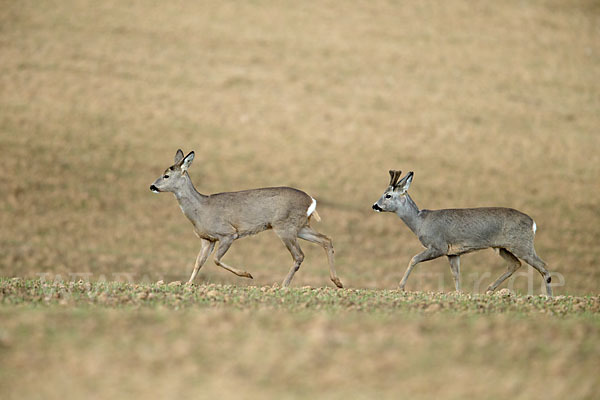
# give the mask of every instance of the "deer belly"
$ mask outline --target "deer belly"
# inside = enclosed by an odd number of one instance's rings
[[[271,229],[271,224],[269,223],[260,223],[260,224],[249,226],[243,226],[237,227],[237,232],[239,235],[239,237],[242,237],[254,235],[269,229]]]
[[[194,227],[194,232],[197,237],[201,239],[209,240],[210,241],[214,241],[218,240],[218,238],[214,236],[203,230],[201,230],[196,227]]]
[[[462,245],[458,244],[448,244],[448,248],[447,253],[449,255],[459,255],[465,252],[466,248]]]
[[[448,244],[447,256],[448,255],[459,255],[487,248],[489,246],[473,246],[466,244]]]

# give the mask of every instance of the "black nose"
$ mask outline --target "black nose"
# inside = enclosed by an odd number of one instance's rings
[[[375,205],[374,203],[372,207],[373,209],[373,210],[381,212],[382,210],[383,212],[383,209],[377,205],[377,203],[375,203]]]
[[[157,187],[154,184],[150,186],[150,190],[155,193],[159,193],[159,191]]]

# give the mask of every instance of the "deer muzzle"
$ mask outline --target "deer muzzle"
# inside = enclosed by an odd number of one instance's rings
[[[384,210],[376,203],[374,203],[372,207],[372,209],[376,211],[377,212],[381,212]]]
[[[150,190],[154,193],[160,193],[160,191],[153,183],[150,187]]]

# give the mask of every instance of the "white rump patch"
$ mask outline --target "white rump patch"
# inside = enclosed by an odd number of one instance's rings
[[[532,229],[534,234],[536,233],[537,227],[535,221],[533,221],[533,224]]]
[[[312,202],[307,211],[307,216],[309,216],[315,211],[317,203],[315,199],[313,198],[312,197]]]

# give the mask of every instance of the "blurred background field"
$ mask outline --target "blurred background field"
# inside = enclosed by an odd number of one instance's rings
[[[0,148],[3,171],[0,200],[0,277],[41,278],[46,281],[72,280],[149,282],[187,280],[200,245],[171,194],[153,195],[148,186],[169,166],[177,148],[197,153],[189,174],[202,194],[276,185],[297,186],[317,199],[322,222],[313,225],[334,239],[338,273],[347,288],[366,288],[364,296],[379,296],[377,289],[395,289],[411,257],[422,249],[417,239],[395,215],[374,213],[370,208],[388,184],[388,168],[416,172],[410,193],[421,208],[500,206],[518,208],[537,222],[536,250],[562,285],[554,288],[555,295],[597,296],[600,277],[600,4],[595,0],[473,1],[326,1],[315,3],[284,1],[56,1],[0,1]],[[55,297],[50,304],[33,292],[14,305],[3,289],[0,301],[0,392],[8,398],[309,398],[545,398],[593,398],[598,391],[598,310],[549,316],[545,308],[525,315],[511,311],[484,314],[444,311],[424,300],[427,312],[414,312],[400,305],[389,312],[328,309],[327,298],[305,311],[219,304],[208,307],[192,302],[184,312],[174,304],[145,308],[117,303],[81,306]],[[198,277],[197,297],[217,287],[256,291],[281,281],[291,265],[290,255],[272,232],[237,241],[224,260],[253,273],[254,281],[239,278],[207,262]],[[502,259],[489,250],[462,257],[462,277],[465,293],[478,293],[506,270]],[[407,284],[408,291],[452,291],[453,285],[446,258],[419,265]],[[294,288],[331,286],[325,254],[316,245],[301,243],[307,257],[292,283]],[[526,268],[508,286],[521,294],[540,293],[541,277]],[[123,291],[118,295],[130,300],[139,294]]]
[[[595,1],[509,1],[499,4],[482,1],[417,2],[410,4],[392,1],[322,2],[317,5],[294,2],[226,2],[74,1],[4,1],[0,13],[1,72],[0,145],[4,173],[1,200],[0,276],[32,277],[91,273],[91,279],[113,280],[125,273],[134,280],[187,279],[200,246],[171,195],[154,196],[147,187],[170,164],[176,148],[198,152],[190,174],[199,191],[205,193],[290,184],[316,197],[323,220],[317,228],[334,238],[339,275],[348,287],[395,288],[410,258],[422,248],[417,239],[393,214],[377,215],[370,208],[388,183],[388,168],[416,171],[411,193],[421,209],[501,205],[519,209],[533,216],[539,228],[535,246],[552,271],[564,275],[565,287],[554,288],[557,294],[595,293],[600,276],[600,185],[600,8]],[[280,283],[292,261],[273,233],[237,241],[225,258],[233,265],[241,265],[256,277],[252,283],[206,263],[198,281],[244,285]],[[504,261],[490,250],[463,258],[463,287],[472,289],[486,272],[480,291],[504,271]],[[414,290],[453,289],[446,259],[420,265],[408,285]],[[321,249],[305,242],[306,258],[294,285],[328,285],[326,259]],[[526,291],[527,278],[516,279],[513,287]],[[536,273],[534,290],[539,293],[541,281]]]

